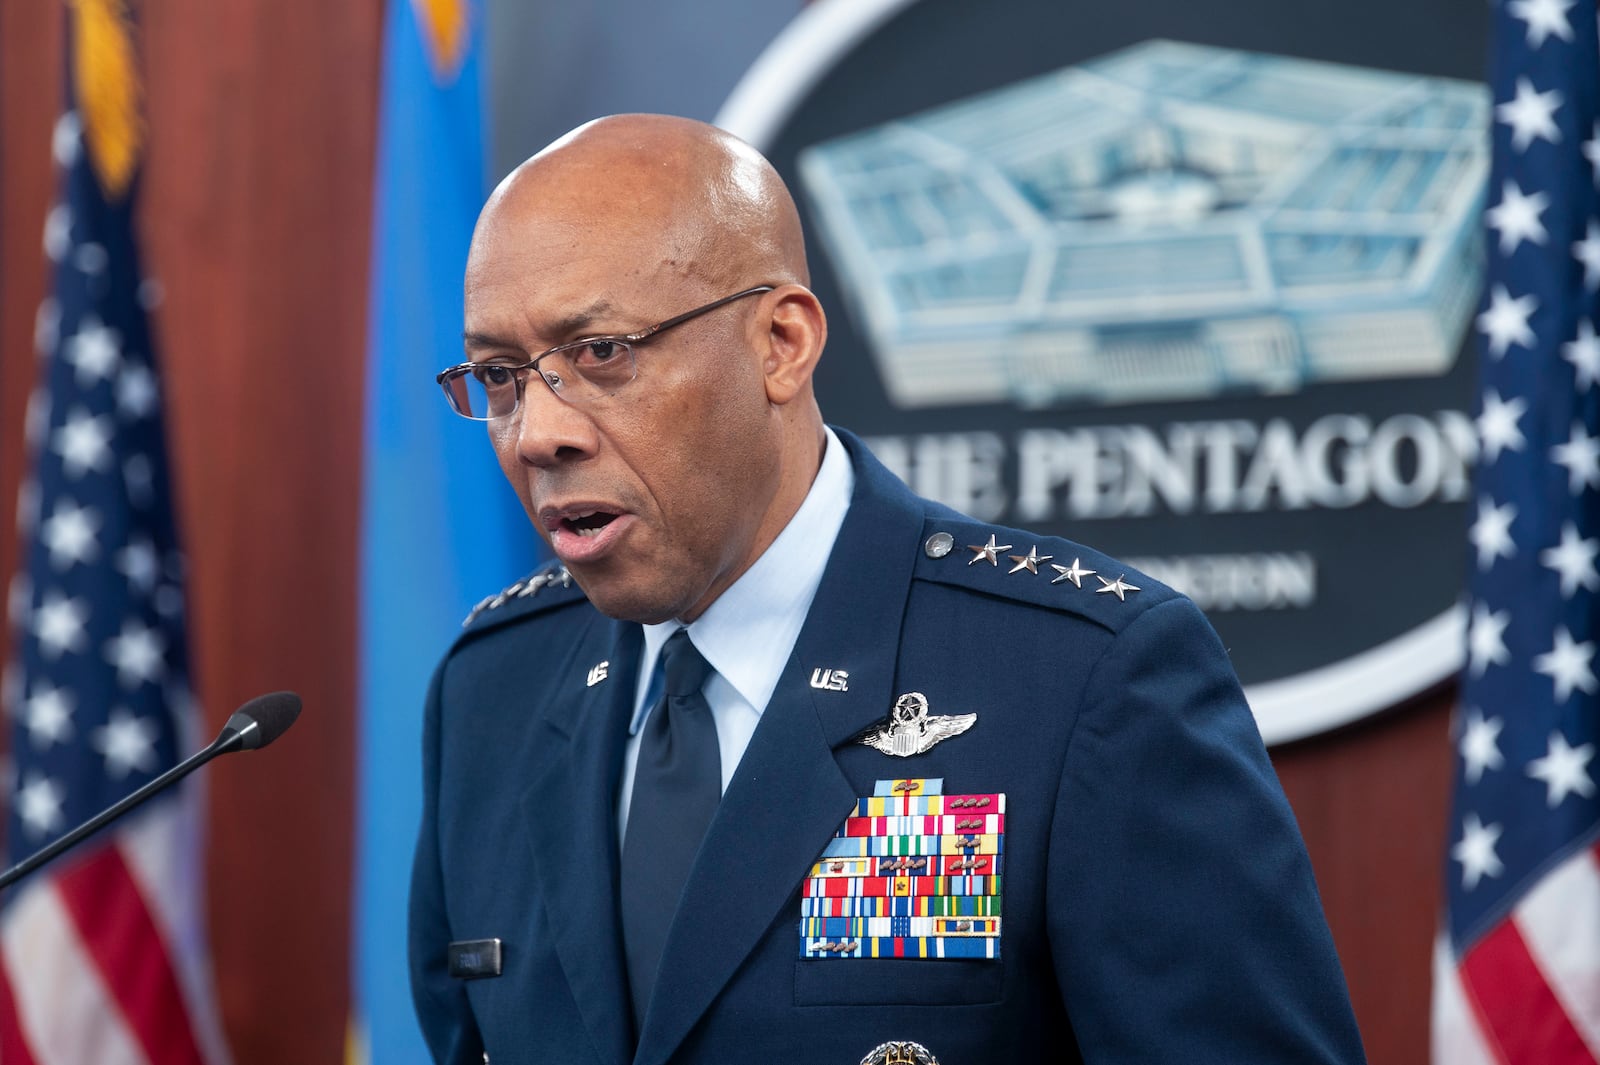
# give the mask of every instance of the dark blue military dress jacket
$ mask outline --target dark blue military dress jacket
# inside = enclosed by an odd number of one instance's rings
[[[1220,641],[1186,598],[1086,547],[977,522],[915,496],[843,432],[856,472],[853,500],[794,652],[711,824],[681,901],[642,1031],[633,1031],[618,920],[617,791],[642,642],[640,626],[602,617],[559,568],[518,583],[472,620],[440,666],[428,697],[424,751],[425,803],[409,907],[412,980],[420,1022],[438,1063],[592,1065],[764,1062],[855,1064],[885,1041],[915,1041],[943,1065],[1077,1061],[1119,1065],[1361,1062],[1361,1045],[1303,844]],[[1001,873],[984,887],[999,935],[976,950],[965,936],[910,938],[902,958],[860,924],[808,951],[801,920],[825,851],[884,781],[933,780],[946,796],[1003,796],[1003,839],[986,840]],[[970,727],[919,754],[900,758],[859,742],[909,692],[921,693],[931,716],[977,715]],[[895,870],[891,856],[929,849],[916,832],[872,846],[907,883],[928,867]],[[451,967],[450,944],[499,939],[499,961],[473,947]],[[961,879],[926,880],[936,895],[960,895]],[[973,849],[926,857],[957,863]]]

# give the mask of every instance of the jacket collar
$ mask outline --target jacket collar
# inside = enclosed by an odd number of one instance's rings
[[[599,1059],[607,1065],[622,1065],[628,1060],[632,1034],[618,904],[618,851],[614,811],[641,639],[639,626],[593,615],[560,682],[567,686],[544,709],[537,762],[542,765],[523,796],[523,813],[554,946]],[[607,667],[605,679],[589,682],[601,662]]]

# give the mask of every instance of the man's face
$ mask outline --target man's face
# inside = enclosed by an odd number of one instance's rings
[[[778,420],[766,394],[760,353],[764,298],[752,295],[636,345],[637,377],[618,392],[578,406],[556,396],[537,375],[529,375],[518,412],[487,424],[500,465],[538,530],[602,613],[641,622],[697,617],[759,554],[758,536],[778,484]],[[714,291],[681,268],[682,242],[666,239],[657,226],[547,216],[502,205],[476,238],[466,273],[465,320],[470,360],[524,361],[554,345],[591,335],[631,333],[766,279],[745,277],[728,292]]]

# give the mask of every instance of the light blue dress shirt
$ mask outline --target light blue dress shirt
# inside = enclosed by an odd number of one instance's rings
[[[809,610],[847,510],[855,479],[845,450],[831,429],[827,429],[823,460],[807,496],[786,527],[760,557],[689,626],[690,639],[714,670],[703,689],[716,725],[721,758],[721,787],[726,789],[786,665]],[[669,637],[684,625],[678,620],[643,626],[644,648],[617,804],[618,840],[624,839],[643,725],[656,701],[650,697],[658,655]]]

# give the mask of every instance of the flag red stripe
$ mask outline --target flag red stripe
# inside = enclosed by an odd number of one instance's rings
[[[1594,1065],[1595,1060],[1547,983],[1513,920],[1504,920],[1466,954],[1461,967],[1463,981],[1470,989],[1471,997],[1485,1032],[1489,1034],[1507,1065]]]
[[[35,1065],[34,1059],[22,1033],[14,999],[5,966],[0,963],[0,1062],[4,1065]]]
[[[58,892],[113,998],[119,1003],[133,1034],[152,1062],[164,1065],[205,1065],[167,949],[118,847],[106,846],[57,877]]]

